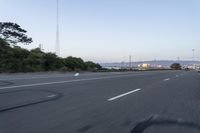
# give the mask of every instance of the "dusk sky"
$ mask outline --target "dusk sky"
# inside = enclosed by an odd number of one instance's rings
[[[195,54],[196,60],[200,60],[200,0],[60,0],[60,41],[61,57],[71,56],[70,55],[83,58],[85,60],[91,60],[97,62],[116,62],[127,61],[129,55],[133,55],[133,61],[156,60],[176,60],[178,56],[182,60],[192,60],[192,49],[195,49]],[[27,46],[21,45],[22,46],[29,49],[38,47],[38,44],[43,44],[44,51],[49,52],[55,52],[56,32],[56,0],[0,0],[0,22],[15,22],[28,31],[28,35],[33,38],[33,43]]]

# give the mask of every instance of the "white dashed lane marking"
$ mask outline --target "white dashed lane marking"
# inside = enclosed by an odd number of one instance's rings
[[[167,78],[162,81],[169,81],[170,79],[171,78]]]
[[[51,98],[57,96],[53,94],[46,97]]]
[[[133,90],[119,95],[111,98],[109,99],[108,100],[108,101],[112,101],[125,96],[130,94],[141,90],[140,88]]]

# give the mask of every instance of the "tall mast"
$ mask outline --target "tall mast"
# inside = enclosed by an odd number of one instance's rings
[[[56,19],[57,24],[56,31],[56,46],[55,51],[58,57],[59,55],[60,57],[60,46],[59,33],[59,0],[57,0],[57,17],[56,15],[57,19],[56,17],[57,21]]]

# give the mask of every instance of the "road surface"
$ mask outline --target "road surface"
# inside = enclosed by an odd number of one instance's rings
[[[94,73],[80,73],[80,75],[73,75],[76,73],[52,73],[20,74],[0,74],[0,132],[3,133],[130,133],[134,127],[139,126],[140,130],[144,130],[139,125],[143,122],[147,122],[148,126],[152,126],[145,130],[145,133],[149,133],[182,132],[180,133],[188,132],[185,128],[191,126],[197,127],[200,122],[200,75],[196,72],[174,71],[160,71],[156,72],[148,72]],[[196,129],[187,129],[195,133],[200,131]],[[183,124],[184,126],[179,129],[178,124]],[[175,125],[176,126],[169,127],[170,122]],[[135,130],[134,133],[138,133],[140,132]],[[148,123],[149,119],[152,123]],[[153,125],[153,120],[155,125]]]

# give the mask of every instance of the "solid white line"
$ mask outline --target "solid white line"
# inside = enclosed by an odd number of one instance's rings
[[[54,75],[47,76],[43,75],[38,75],[38,76],[36,75],[32,77],[20,78],[6,78],[0,77],[0,80],[28,80],[37,79],[41,79],[56,78],[72,77],[75,75],[73,74],[66,75],[62,74],[58,74]],[[134,74],[136,76],[145,75],[147,74],[151,74],[150,72],[146,72],[145,74],[144,73],[136,72],[132,73],[134,72],[126,72],[126,76],[128,74]],[[98,73],[98,75],[103,76],[108,76],[108,74],[122,75],[122,73],[116,72],[112,72],[105,74],[105,75],[101,73]],[[82,76],[87,76],[92,74],[85,74]]]
[[[75,82],[88,81],[97,80],[104,79],[117,78],[122,77],[135,76],[131,74],[129,74],[127,75],[112,76],[106,77],[91,78],[85,79],[80,79],[72,80],[64,81],[50,82],[41,83],[29,84],[23,85],[13,86],[1,87],[0,90],[8,89],[15,88],[27,87],[38,86],[48,85],[57,84],[70,83]]]
[[[162,81],[167,81],[171,79],[169,78],[167,78]]]
[[[108,99],[108,101],[112,101],[122,97],[130,94],[141,90],[142,89],[137,89],[133,90],[123,94],[121,94],[112,98]]]
[[[67,77],[65,78],[70,77],[74,76],[72,75],[63,75],[61,76],[36,76],[32,77],[20,78],[10,78],[0,79],[3,80],[27,80],[38,79],[42,79],[55,78],[62,78]]]

